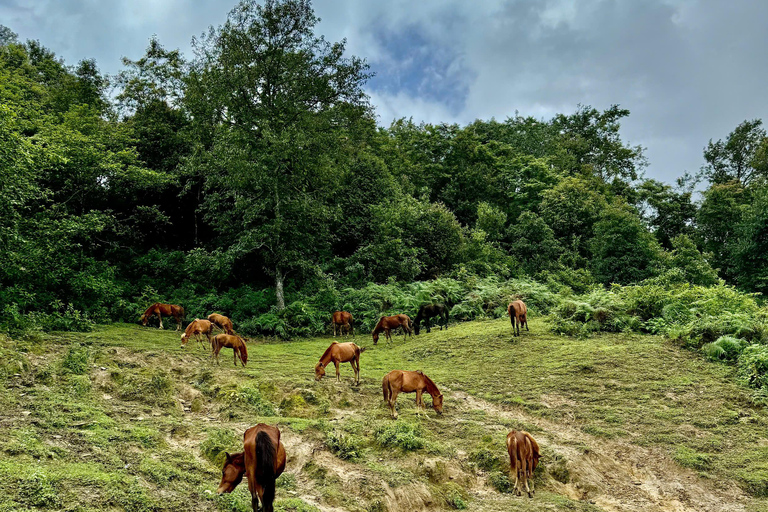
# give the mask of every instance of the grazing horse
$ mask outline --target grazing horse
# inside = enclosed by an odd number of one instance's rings
[[[285,469],[286,459],[286,454],[284,446],[280,439],[280,433],[279,428],[260,423],[244,432],[244,451],[231,455],[225,452],[226,459],[222,472],[222,478],[216,494],[231,493],[242,480],[245,475],[252,498],[252,510],[257,512],[260,499],[263,512],[274,512],[273,503],[275,496],[275,482]]]
[[[442,330],[444,325],[446,330],[447,329],[449,317],[449,312],[447,308],[444,304],[432,304],[421,306],[414,321],[414,331],[417,336],[420,332],[420,322],[424,320],[428,334],[431,330],[431,318],[438,317],[438,324]]]
[[[196,319],[189,324],[185,330],[184,334],[181,335],[181,348],[186,347],[185,346],[193,335],[200,344],[203,344],[201,336],[205,334],[210,346],[211,342],[211,337],[213,326],[211,322],[207,320]]]
[[[151,316],[155,314],[158,316],[159,322],[159,329],[163,329],[162,316],[173,316],[177,323],[177,330],[181,330],[182,321],[185,315],[184,308],[178,305],[159,303],[154,303],[144,312],[140,319],[143,326],[146,326]]]
[[[215,358],[217,364],[219,364],[219,353],[221,349],[225,347],[234,349],[233,350],[234,365],[236,366],[238,357],[239,357],[243,367],[246,365],[248,358],[247,350],[245,340],[238,335],[220,334],[213,337],[211,344],[212,346],[212,358]]]
[[[353,338],[354,336],[353,318],[351,314],[345,311],[335,311],[332,316],[332,321],[334,337],[336,337],[336,329],[339,325],[339,331],[342,336],[345,330],[349,333],[351,331]]]
[[[384,399],[388,404],[391,410],[392,419],[397,419],[398,414],[395,408],[397,395],[401,392],[406,393],[416,392],[416,398],[417,406],[421,408],[425,407],[422,398],[422,393],[426,390],[432,397],[432,407],[438,414],[442,415],[443,396],[433,381],[420,371],[411,371],[393,370],[384,376],[382,383],[383,393]]]
[[[512,301],[508,306],[508,315],[509,315],[513,330],[513,335],[519,336],[520,332],[520,327],[524,325],[528,332],[527,312],[527,308],[524,302],[520,300]]]
[[[516,495],[521,496],[523,486],[529,497],[533,497],[534,492],[533,473],[538,463],[540,456],[539,446],[534,438],[528,432],[512,430],[508,435],[506,443],[510,459],[510,480],[514,472],[515,483],[514,487]],[[529,477],[531,480],[529,489],[528,482]]]
[[[234,335],[233,323],[228,317],[219,314],[213,313],[207,317],[210,322],[222,330],[227,334]]]
[[[385,333],[385,337],[390,343],[392,340],[390,331],[399,327],[401,327],[406,335],[412,335],[412,328],[413,324],[410,318],[405,313],[392,316],[386,316],[381,318],[375,327],[372,333],[374,345],[376,345],[379,339],[379,333],[383,331]]]
[[[361,348],[352,342],[340,343],[334,341],[326,350],[315,367],[315,380],[319,382],[326,373],[325,368],[333,361],[336,370],[337,382],[340,382],[339,364],[345,362],[349,362],[353,368],[355,375],[355,384],[359,386],[360,380],[360,368],[359,364],[360,356],[365,350],[365,348]]]

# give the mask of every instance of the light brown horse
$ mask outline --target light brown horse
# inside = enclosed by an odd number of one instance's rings
[[[512,430],[508,435],[506,440],[510,461],[510,480],[514,474],[515,482],[514,486],[515,492],[519,497],[522,493],[523,486],[529,497],[533,497],[534,492],[533,473],[538,463],[540,456],[540,451],[539,446],[534,438],[528,432]],[[531,480],[529,489],[528,482],[529,478]]]
[[[339,331],[342,336],[345,330],[349,333],[351,331],[353,338],[354,336],[353,318],[351,314],[345,311],[335,311],[332,316],[332,321],[334,337],[336,337],[336,329],[339,325]]]
[[[280,439],[280,433],[279,428],[260,423],[244,432],[244,451],[231,455],[225,452],[226,459],[222,472],[222,478],[216,494],[231,493],[242,480],[245,475],[252,498],[252,510],[257,512],[260,499],[263,512],[274,512],[273,503],[275,496],[275,481],[281,475],[285,468],[287,458],[284,446]]]
[[[376,345],[379,339],[379,333],[383,331],[385,334],[385,338],[391,343],[391,330],[402,327],[405,335],[412,335],[412,330],[413,324],[410,318],[404,314],[398,314],[398,315],[382,317],[377,324],[372,332],[374,345]]]
[[[336,370],[337,382],[340,382],[339,364],[345,362],[349,362],[354,370],[355,376],[355,384],[359,386],[360,380],[360,368],[359,364],[360,356],[365,350],[365,348],[361,348],[352,342],[340,343],[334,341],[326,350],[315,367],[315,381],[321,380],[326,373],[325,368],[333,361]]]
[[[146,326],[151,316],[157,314],[159,321],[159,329],[163,329],[162,316],[173,316],[177,323],[177,330],[181,330],[182,322],[184,318],[185,314],[184,308],[178,305],[159,303],[154,303],[144,312],[140,319],[142,325]]]
[[[205,334],[210,347],[211,341],[211,337],[213,326],[211,322],[207,320],[196,319],[190,323],[185,330],[184,334],[181,335],[181,347],[184,347],[193,335],[200,344],[205,346],[202,341],[201,337]]]
[[[210,322],[218,327],[226,333],[230,335],[234,335],[233,323],[228,317],[219,314],[213,313],[207,317]]]
[[[232,348],[233,350],[234,365],[236,366],[238,357],[239,357],[243,367],[246,365],[248,358],[247,350],[245,340],[241,337],[236,335],[220,334],[213,337],[211,342],[212,348],[212,358],[215,358],[217,364],[219,364],[219,353],[222,348]]]
[[[527,308],[524,302],[520,300],[512,301],[508,306],[508,313],[512,326],[514,336],[519,336],[520,332],[520,327],[525,326],[527,332],[528,331],[527,312]]]
[[[406,393],[416,392],[416,399],[417,405],[420,409],[425,407],[422,398],[422,393],[425,391],[432,396],[432,407],[438,414],[442,414],[443,410],[443,396],[433,381],[420,371],[411,371],[393,370],[385,375],[382,382],[383,393],[384,399],[388,404],[391,410],[392,419],[397,419],[398,414],[395,408],[397,395],[401,392]]]

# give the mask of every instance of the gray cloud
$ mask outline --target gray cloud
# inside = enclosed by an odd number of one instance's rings
[[[670,181],[685,171],[696,171],[702,163],[702,149],[710,138],[724,138],[742,119],[768,118],[768,97],[765,92],[768,81],[768,3],[747,1],[669,0],[628,1],[614,0],[524,0],[469,2],[462,0],[365,2],[358,0],[316,0],[315,8],[322,21],[318,30],[332,41],[347,37],[349,52],[368,59],[377,75],[367,86],[383,125],[398,117],[412,117],[417,121],[466,123],[478,118],[505,118],[515,113],[547,118],[558,112],[571,113],[578,104],[589,104],[601,109],[617,103],[633,112],[623,125],[624,138],[646,147],[650,163],[647,175]],[[95,58],[104,72],[113,73],[120,69],[120,56],[141,57],[150,36],[156,33],[164,45],[190,53],[190,39],[209,26],[222,23],[230,6],[213,1],[141,0],[102,2],[94,0],[0,0],[0,23],[8,25],[23,38],[38,39],[73,64],[83,58]]]

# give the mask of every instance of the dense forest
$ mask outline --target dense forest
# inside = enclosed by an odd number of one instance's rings
[[[383,129],[363,87],[376,70],[346,51],[345,42],[329,42],[314,31],[318,20],[307,0],[275,0],[261,5],[245,0],[232,9],[225,24],[193,40],[193,55],[167,49],[154,37],[139,60],[125,58],[122,72],[105,77],[92,59],[69,65],[37,41],[20,42],[10,27],[0,27],[0,301],[3,329],[87,329],[92,322],[135,321],[145,307],[159,299],[184,305],[188,319],[216,310],[232,315],[243,332],[292,335],[322,331],[335,308],[346,308],[370,322],[395,304],[381,294],[404,283],[424,282],[416,301],[430,301],[436,294],[456,305],[456,315],[469,315],[465,292],[481,284],[517,281],[549,290],[583,294],[608,286],[653,282],[765,293],[768,286],[768,138],[760,120],[744,120],[723,140],[703,141],[703,168],[670,184],[643,177],[647,162],[642,148],[622,140],[621,123],[631,112],[617,105],[601,110],[587,105],[546,120],[518,115],[467,124],[425,124],[402,118]]]

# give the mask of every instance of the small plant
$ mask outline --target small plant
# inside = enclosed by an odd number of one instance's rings
[[[200,445],[200,451],[202,456],[207,460],[217,466],[221,466],[224,459],[223,453],[226,451],[233,452],[242,451],[242,441],[238,440],[231,431],[223,429],[214,429],[209,432],[207,437]]]
[[[420,426],[413,425],[403,422],[397,422],[393,424],[389,424],[378,427],[374,433],[374,437],[377,443],[384,447],[398,447],[406,451],[411,451],[420,449],[424,447],[426,443],[423,437],[423,431]]]
[[[736,338],[732,336],[720,336],[715,342],[703,345],[701,349],[707,358],[712,361],[735,361],[748,343],[744,340]]]
[[[259,415],[268,416],[275,416],[275,411],[274,406],[264,398],[259,390],[251,387],[241,386],[236,389],[223,393],[223,400],[231,407],[233,406],[246,407],[251,411]]]
[[[325,444],[336,456],[344,460],[354,460],[360,457],[361,448],[359,440],[342,432],[335,430],[330,430],[326,435]]]
[[[88,347],[78,344],[77,344],[70,347],[62,362],[62,368],[63,372],[78,375],[82,375],[88,372],[89,368],[90,354]]]

